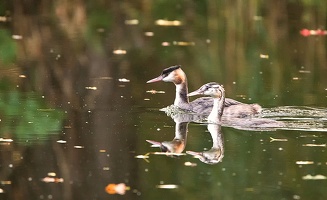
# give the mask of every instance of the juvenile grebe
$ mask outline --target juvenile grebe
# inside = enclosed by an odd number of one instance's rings
[[[190,151],[186,151],[186,153],[194,156],[200,160],[200,161],[205,163],[208,164],[216,164],[222,161],[222,159],[224,156],[224,146],[223,135],[221,129],[221,125],[215,124],[209,124],[208,123],[207,128],[211,135],[212,139],[212,146],[210,150],[200,152]]]
[[[214,82],[212,82],[204,85],[199,88],[199,89],[188,94],[188,96],[201,95],[207,95],[213,97],[214,100],[213,107],[208,117],[208,122],[213,123],[220,124],[221,122],[221,118],[224,112],[228,111],[228,108],[230,109],[233,107],[230,107],[225,108],[224,106],[225,96],[225,92],[224,87]],[[238,104],[247,107],[252,106],[250,105],[242,104]],[[234,105],[234,107],[236,106],[238,105]],[[239,111],[242,112],[244,111]]]
[[[175,66],[172,66],[163,70],[160,76],[157,77],[146,82],[151,83],[160,81],[169,82],[173,82],[176,87],[176,93],[174,103],[174,105],[184,110],[190,111],[195,113],[207,115],[211,112],[213,105],[213,98],[209,97],[202,97],[195,100],[189,103],[188,94],[188,90],[187,79],[186,75],[179,64]],[[237,113],[238,109],[233,109],[234,112],[228,112],[224,113],[224,115],[228,114],[237,117],[244,117],[258,113],[261,111],[261,107],[257,104],[245,104],[238,101],[232,99],[226,98],[224,104],[225,108],[229,107],[233,107],[239,105],[248,106],[252,108],[250,112],[238,112]]]
[[[256,118],[234,118],[232,113],[238,113],[239,115],[246,116],[252,113],[256,113],[257,111],[256,104],[240,104],[227,107],[224,107],[225,93],[223,86],[215,82],[211,82],[206,84],[202,86],[197,90],[188,94],[188,96],[192,96],[201,94],[204,95],[208,95],[214,98],[214,104],[212,110],[207,118],[209,123],[220,124],[227,126],[233,127],[238,129],[257,130],[268,130],[271,128],[282,127],[285,125],[281,122],[270,119]]]

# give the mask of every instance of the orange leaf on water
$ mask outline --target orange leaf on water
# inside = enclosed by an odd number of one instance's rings
[[[131,189],[129,188],[131,187],[127,186],[123,183],[116,184],[110,183],[112,184],[108,184],[105,189],[105,191],[109,194],[117,194],[124,195],[126,191],[127,190]]]

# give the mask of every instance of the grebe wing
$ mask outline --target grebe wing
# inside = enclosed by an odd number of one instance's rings
[[[189,103],[189,110],[191,110],[194,112],[201,114],[209,114],[211,111],[213,106],[214,98],[210,97],[200,97]],[[240,102],[229,98],[226,98],[224,104],[225,107],[229,107],[235,105],[239,105],[244,104]]]
[[[243,103],[233,99],[227,98],[225,98],[225,101],[224,106],[227,107],[234,105],[245,104]]]
[[[190,109],[194,112],[198,113],[199,114],[209,114],[211,112],[213,105],[214,99],[211,97],[200,97],[189,103]]]

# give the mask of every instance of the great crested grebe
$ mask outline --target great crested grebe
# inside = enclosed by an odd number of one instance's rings
[[[214,82],[206,84],[202,86],[197,90],[188,94],[188,96],[201,95],[206,95],[210,96],[214,98],[214,102],[212,110],[209,115],[207,119],[209,123],[220,124],[240,129],[255,130],[264,130],[264,129],[268,130],[271,128],[283,127],[285,124],[281,122],[270,119],[256,118],[234,118],[232,113],[239,113],[239,115],[246,115],[249,113],[255,113],[257,108],[254,108],[254,105],[248,104],[240,104],[228,107],[224,107],[225,95],[225,91],[222,85]]]
[[[216,164],[222,161],[222,159],[224,156],[224,146],[223,135],[221,129],[221,125],[209,123],[207,126],[207,128],[211,135],[212,139],[212,146],[210,150],[208,150],[200,152],[190,151],[186,151],[186,153],[192,155],[197,158],[201,161],[207,164]]]
[[[184,119],[178,116],[175,116],[174,120],[175,122],[175,137],[170,141],[165,141],[161,142],[150,140],[145,140],[150,143],[155,146],[153,147],[158,147],[160,148],[162,152],[166,152],[174,154],[179,154],[183,152],[185,148],[187,139],[188,130],[188,126],[189,122],[185,122]]]
[[[228,111],[228,107],[224,108],[225,95],[225,91],[223,87],[217,83],[213,82],[204,85],[199,88],[199,89],[188,94],[188,96],[201,95],[207,95],[213,97],[214,100],[213,107],[208,117],[208,121],[211,123],[215,123],[219,124],[221,123],[221,119],[224,112]],[[246,106],[247,109],[250,105],[242,104],[241,104],[233,106]],[[234,107],[229,107],[229,109],[233,108]],[[239,112],[243,112],[242,110]]]
[[[173,82],[176,87],[176,93],[174,103],[174,105],[181,109],[193,112],[198,114],[202,114],[206,115],[210,113],[212,109],[213,105],[213,98],[209,97],[202,97],[195,100],[189,103],[188,94],[188,90],[187,79],[186,75],[179,64],[175,66],[172,66],[163,70],[160,76],[157,77],[146,82],[151,83],[160,81],[169,82]],[[257,104],[245,104],[238,101],[232,99],[226,98],[224,102],[224,108],[234,108],[232,107],[240,105],[248,107],[247,112],[236,109],[232,109],[234,112],[227,112],[223,115],[231,115],[234,117],[245,117],[251,115],[256,114],[261,112],[261,106]]]

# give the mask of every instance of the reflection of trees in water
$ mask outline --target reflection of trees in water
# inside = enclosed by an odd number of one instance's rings
[[[16,1],[14,5],[13,21],[14,33],[24,33],[24,38],[20,44],[21,49],[19,57],[24,59],[24,66],[30,66],[46,76],[39,76],[36,82],[40,90],[49,93],[48,97],[57,96],[51,93],[54,84],[73,100],[78,96],[74,94],[75,89],[79,88],[81,94],[85,93],[84,86],[84,77],[91,77],[92,71],[99,72],[103,70],[111,75],[115,74],[114,70],[120,70],[115,73],[128,73],[137,78],[152,70],[157,66],[161,67],[176,63],[185,65],[191,84],[200,85],[209,80],[216,80],[224,84],[230,94],[238,94],[247,91],[252,98],[258,98],[263,92],[274,94],[279,93],[292,77],[285,77],[298,71],[300,67],[288,67],[294,62],[308,70],[313,70],[312,64],[317,57],[317,68],[323,71],[326,64],[326,52],[323,42],[319,43],[309,39],[304,39],[297,33],[301,28],[310,26],[319,28],[325,22],[325,16],[320,2],[314,3],[315,9],[310,9],[304,5],[284,1],[254,2],[224,2],[220,3],[210,2],[186,2],[173,9],[164,3],[141,2],[143,4],[120,2],[112,2],[108,3],[92,2],[92,6],[87,8],[84,1],[68,2],[62,1],[52,5],[47,2],[35,8],[25,2]],[[159,18],[180,19],[185,24],[182,29],[154,26],[154,21]],[[159,47],[163,41],[171,42],[176,41],[193,41],[197,45],[188,47]],[[317,83],[321,78],[309,75],[307,89],[318,87]],[[123,57],[112,55],[112,50],[117,48],[127,49],[128,54]],[[138,19],[140,24],[128,26],[124,23],[126,19]],[[154,31],[154,37],[144,37],[144,31]],[[260,54],[269,55],[269,60],[260,58]],[[293,22],[303,18],[302,24]],[[299,96],[299,101],[305,101],[304,97]],[[95,62],[100,62],[97,69]],[[232,82],[238,83],[233,87]],[[313,16],[309,19],[303,17]],[[37,18],[44,15],[43,19]],[[267,81],[263,82],[262,77]],[[268,87],[271,91],[267,92]]]
[[[15,2],[12,22],[15,33],[23,35],[23,40],[19,41],[19,49],[18,58],[27,76],[27,80],[23,86],[25,90],[36,90],[42,93],[48,101],[68,112],[66,124],[69,128],[65,129],[63,137],[67,142],[67,148],[63,150],[55,143],[49,146],[47,150],[40,151],[41,147],[35,147],[28,152],[26,157],[33,161],[35,166],[39,166],[43,170],[47,169],[56,171],[66,181],[62,184],[48,186],[52,191],[53,198],[67,198],[91,199],[96,195],[105,197],[104,188],[108,181],[117,182],[135,178],[136,174],[130,172],[135,171],[130,152],[135,149],[134,136],[126,134],[131,133],[131,120],[127,114],[131,105],[129,88],[119,88],[118,78],[125,76],[129,63],[111,54],[116,45],[110,41],[113,36],[123,37],[122,31],[114,29],[104,33],[88,30],[90,24],[85,19],[91,20],[92,16],[87,16],[84,2],[80,1],[53,5],[44,2],[32,9],[29,4],[22,2]],[[32,188],[25,190],[20,189],[28,185],[19,177],[26,177],[28,172],[33,177],[46,176],[46,172],[35,171],[36,167],[23,172],[16,167],[13,173],[15,187],[13,189],[15,194],[25,196],[33,196],[32,193],[38,197],[40,194]],[[35,177],[35,183],[39,188],[43,185]],[[80,150],[72,147],[79,144],[85,148]],[[30,166],[27,161],[23,160],[22,166]],[[96,90],[86,90],[89,86],[98,88]],[[111,171],[104,171],[102,167],[109,167]],[[102,149],[107,151],[102,154],[98,152]],[[116,15],[123,15],[119,9]],[[50,161],[44,164],[44,159]],[[53,11],[51,6],[55,6]],[[75,184],[70,184],[71,180]]]
[[[285,1],[253,2],[192,2],[188,1],[175,8],[164,3],[144,2],[140,3],[92,1],[92,5],[84,1],[60,1],[53,3],[46,1],[5,1],[12,13],[12,20],[9,24],[13,34],[23,35],[23,39],[18,41],[17,63],[27,77],[21,86],[25,91],[36,90],[43,94],[48,101],[61,108],[68,111],[67,125],[72,127],[64,130],[70,143],[88,146],[88,151],[76,151],[76,149],[65,149],[65,153],[53,144],[51,149],[55,152],[62,173],[65,179],[83,181],[95,194],[104,188],[94,188],[93,182],[106,180],[101,179],[102,172],[85,180],[81,173],[96,172],[91,166],[102,166],[117,162],[112,171],[119,166],[121,174],[109,174],[113,181],[120,181],[125,178],[125,174],[135,170],[128,151],[136,149],[133,135],[126,135],[132,131],[128,111],[133,102],[130,98],[120,98],[134,96],[136,101],[140,101],[144,75],[170,64],[182,64],[189,77],[191,87],[195,87],[209,81],[216,80],[224,84],[229,95],[247,92],[254,102],[263,93],[268,94],[267,103],[276,94],[280,93],[291,79],[290,74],[299,70],[298,66],[305,66],[305,70],[318,70],[314,75],[309,75],[302,90],[310,91],[323,86],[327,80],[315,74],[326,74],[326,50],[323,42],[317,42],[313,38],[304,39],[298,34],[293,33],[306,26],[320,28],[321,24],[325,25],[325,12],[320,10],[324,1],[305,7],[300,4],[296,5]],[[165,18],[180,19],[187,24],[183,27],[170,28],[153,26],[155,19]],[[163,41],[171,42],[177,40],[195,42],[196,46],[184,47],[176,46],[164,47],[160,46]],[[117,79],[127,75],[133,80],[133,90],[118,87]],[[74,188],[65,182],[64,188],[81,198],[90,199],[85,195],[89,193],[78,187]],[[125,26],[124,19],[140,19],[138,26]],[[95,156],[101,148],[109,148],[110,157]],[[301,93],[296,93],[292,98],[304,103],[310,101]],[[37,149],[28,153],[31,159],[45,156]],[[112,51],[118,48],[127,49],[127,55],[113,55]],[[296,20],[309,16],[313,16],[302,24],[293,22],[295,13]],[[154,31],[154,37],[144,37],[144,31]],[[269,60],[264,60],[259,57],[260,53],[269,55]],[[96,91],[84,89],[88,86],[97,87]],[[283,104],[288,99],[281,99],[279,104]],[[117,149],[127,149],[118,154]],[[45,163],[54,168],[53,162]],[[318,104],[319,99],[311,100]],[[284,67],[293,65],[299,64],[295,67]],[[231,85],[235,81],[237,86]],[[27,193],[27,189],[20,192]]]

